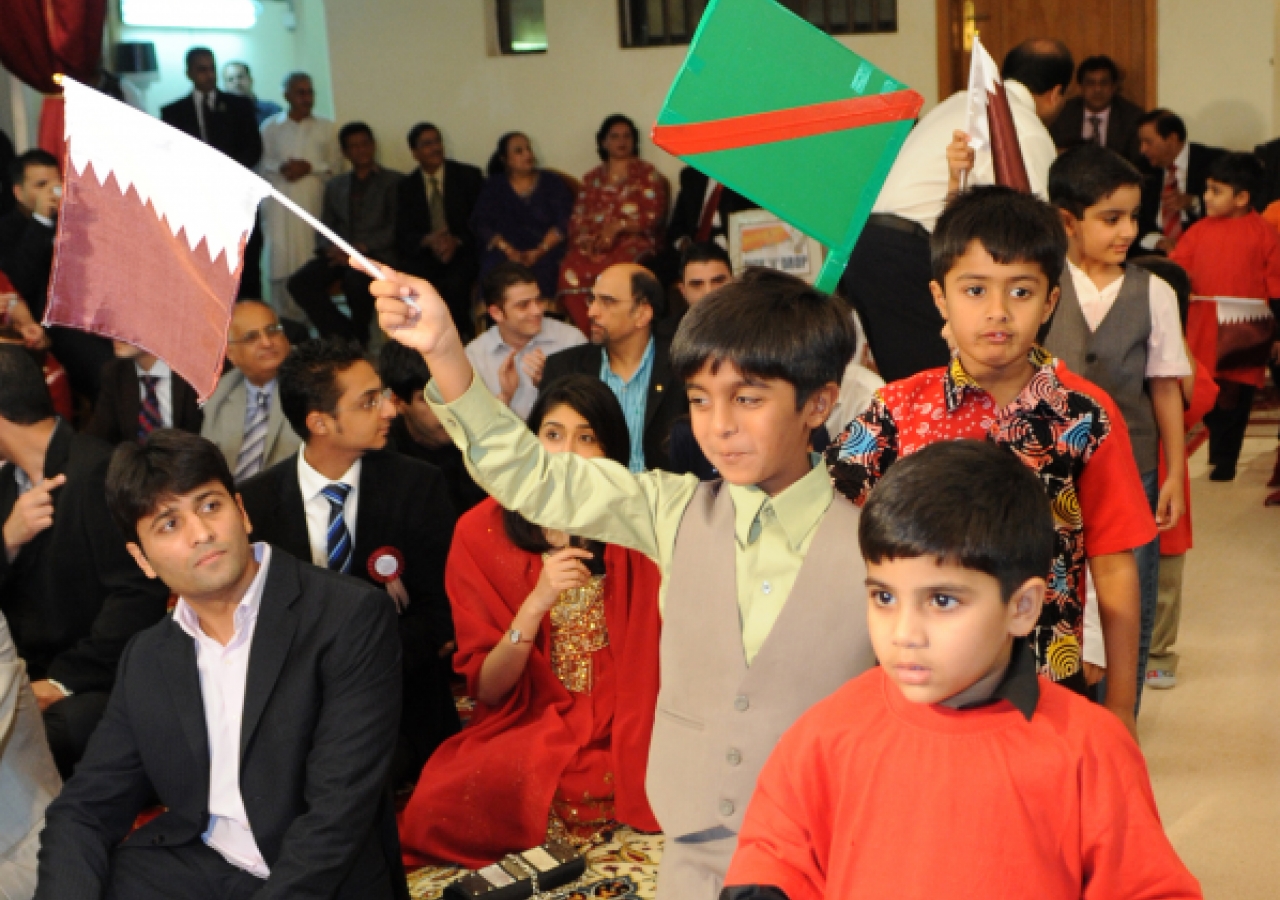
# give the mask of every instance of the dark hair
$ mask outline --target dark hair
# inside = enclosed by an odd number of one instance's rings
[[[630,454],[630,437],[622,407],[611,389],[597,378],[583,374],[570,374],[558,379],[543,390],[531,409],[527,421],[529,428],[537,435],[547,414],[559,406],[566,405],[583,417],[594,432],[606,457],[624,466],[628,465]],[[529,522],[516,512],[504,509],[504,528],[509,539],[519,548],[531,553],[544,553],[551,549],[540,527]]]
[[[639,156],[640,138],[639,133],[634,123],[628,116],[621,114],[612,114],[604,120],[596,135],[597,153],[602,162],[607,162],[609,157],[604,147],[604,142],[610,130],[619,123],[625,123],[631,131],[633,139],[633,149],[634,155]]]
[[[412,127],[408,133],[407,139],[410,150],[414,150],[419,139],[424,132],[429,131],[434,131],[439,135],[443,136],[439,129],[433,124],[429,122],[419,122]]]
[[[1048,177],[1048,193],[1052,204],[1070,213],[1078,219],[1084,216],[1085,210],[1099,203],[1119,189],[1125,187],[1142,187],[1144,177],[1134,165],[1110,149],[1088,142],[1063,152],[1050,166]]]
[[[375,140],[374,136],[369,125],[362,121],[356,121],[345,124],[339,131],[339,143],[341,148],[345,150],[347,141],[351,137],[361,133],[368,136],[371,141]]]
[[[795,387],[797,410],[817,390],[827,383],[839,384],[854,352],[855,332],[849,308],[838,298],[825,295],[796,277],[770,269],[749,267],[738,281],[722,286],[693,307],[683,318],[670,348],[671,365],[678,378],[686,381],[710,361],[713,371],[727,361],[747,376],[782,379]]]
[[[1059,86],[1065,91],[1070,85],[1074,70],[1074,62],[1070,51],[1062,41],[1043,39],[1030,39],[1019,44],[1006,54],[1001,71],[1001,78],[1019,81],[1034,95],[1044,94]]]
[[[486,171],[489,176],[495,176],[506,172],[506,159],[508,152],[508,146],[511,140],[517,137],[528,137],[523,132],[513,131],[504,134],[499,138],[496,149],[490,158],[486,167]]]
[[[185,66],[188,71],[191,67],[195,58],[199,56],[208,56],[216,65],[216,57],[212,49],[205,46],[194,46],[189,49],[185,56]]]
[[[1149,255],[1129,259],[1129,264],[1144,269],[1169,284],[1174,290],[1177,297],[1180,318],[1185,331],[1191,298],[1191,283],[1189,275],[1183,267],[1164,256]]]
[[[690,241],[681,252],[679,263],[679,280],[683,281],[686,268],[691,264],[718,261],[723,263],[732,274],[732,266],[729,255],[722,247],[712,242],[702,242]]]
[[[930,241],[932,276],[942,286],[946,275],[976,239],[998,264],[1031,262],[1039,265],[1047,278],[1051,289],[1057,286],[1066,261],[1067,239],[1059,214],[1048,204],[1031,195],[1004,186],[981,186],[962,193],[951,202],[938,220]]]
[[[1118,84],[1120,80],[1120,74],[1118,66],[1109,56],[1103,55],[1088,56],[1079,66],[1076,75],[1076,79],[1079,84],[1083,84],[1085,77],[1092,72],[1105,71],[1109,73],[1113,83]]]
[[[285,417],[297,435],[306,439],[311,437],[305,421],[310,412],[317,411],[333,415],[341,393],[336,383],[336,375],[365,358],[362,348],[355,341],[335,338],[308,341],[298,345],[282,364],[277,375],[281,408]]]
[[[1242,152],[1228,152],[1218,157],[1209,167],[1208,178],[1230,187],[1235,193],[1247,192],[1251,202],[1261,198],[1265,176],[1264,164],[1254,154]]]
[[[38,166],[60,168],[57,158],[43,149],[36,148],[27,151],[17,156],[10,162],[8,175],[12,185],[20,186],[24,183],[27,168]]]
[[[1153,124],[1157,133],[1161,138],[1166,139],[1176,134],[1180,141],[1185,142],[1187,138],[1187,130],[1184,122],[1180,116],[1166,109],[1158,108],[1146,113],[1139,118],[1138,127],[1149,124]]]
[[[537,276],[526,266],[510,261],[504,261],[496,266],[485,275],[481,281],[481,293],[486,305],[502,307],[507,289],[516,284],[538,283]]]
[[[23,346],[5,344],[0,346],[0,417],[15,425],[24,426],[43,421],[55,415],[55,409],[41,368]]]
[[[871,493],[863,509],[859,529],[859,542],[866,563],[927,557],[991,575],[999,581],[1003,599],[1008,603],[1016,589],[1029,579],[1049,577],[1057,539],[1049,500],[1039,478],[1009,450],[986,441],[956,440],[933,443],[895,463]]]
[[[208,439],[182,430],[163,428],[153,431],[142,444],[131,441],[120,444],[115,450],[108,468],[105,485],[107,504],[116,523],[127,540],[138,542],[137,523],[154,510],[165,498],[181,496],[210,483],[220,483],[231,497],[236,497],[234,480],[222,451]]]
[[[431,374],[421,354],[393,340],[387,340],[379,351],[378,371],[383,384],[387,387],[403,402],[411,403],[416,395],[421,393],[431,378]]]
[[[663,317],[666,311],[666,296],[665,291],[659,280],[647,268],[638,267],[632,271],[630,284],[633,302],[647,304],[653,309],[653,320],[657,320]]]

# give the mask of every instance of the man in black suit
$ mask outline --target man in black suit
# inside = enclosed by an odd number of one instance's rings
[[[484,184],[482,172],[474,166],[447,159],[440,130],[430,123],[418,123],[408,133],[408,144],[419,167],[400,182],[396,221],[396,243],[401,265],[405,271],[431,281],[448,304],[456,325],[465,342],[475,335],[471,311],[471,298],[478,269],[478,253],[469,222]]]
[[[653,262],[654,273],[666,287],[679,281],[681,254],[691,243],[713,243],[727,251],[729,247],[728,230],[731,215],[736,212],[758,208],[753,202],[691,166],[686,166],[680,172],[677,198],[666,232],[666,247]]]
[[[0,462],[0,520],[3,524],[4,553],[0,555],[0,611],[8,619],[18,651],[26,663],[43,715],[51,748],[64,778],[71,774],[102,715],[124,647],[133,636],[163,617],[168,594],[163,585],[148,581],[131,561],[103,497],[110,447],[92,436],[76,433],[56,417],[40,368],[23,347],[0,345]]]
[[[112,341],[115,358],[103,368],[102,385],[87,432],[113,445],[128,441],[140,441],[157,428],[173,428],[200,434],[203,416],[194,390],[162,360],[137,346],[119,341]]]
[[[162,107],[161,117],[164,122],[208,144],[247,168],[253,169],[261,159],[263,148],[254,102],[246,98],[217,89],[217,69],[213,52],[205,47],[192,47],[186,55],[186,73],[193,86],[192,94]],[[246,245],[239,297],[262,298],[260,266],[262,239],[259,227],[255,226]]]
[[[599,275],[589,299],[590,343],[560,351],[547,358],[541,382],[542,392],[564,375],[578,373],[602,379],[617,395],[626,416],[631,439],[630,470],[669,469],[668,443],[673,423],[689,409],[683,384],[674,376],[670,366],[670,337],[653,331],[653,323],[665,312],[665,292],[655,276],[645,268],[634,264],[620,264],[608,268]]]
[[[1120,95],[1120,72],[1114,61],[1107,55],[1087,57],[1077,68],[1076,80],[1081,89],[1080,96],[1067,100],[1062,110],[1049,129],[1057,147],[1062,151],[1083,143],[1097,143],[1120,154],[1135,164],[1145,168],[1146,161],[1139,151],[1138,124],[1143,112],[1141,107]]]
[[[184,432],[160,429],[144,445],[122,444],[113,458],[106,485],[111,509],[139,569],[179,596],[174,613],[136,637],[122,656],[117,685],[81,767],[46,813],[36,896],[41,900],[202,898],[314,897],[387,900],[408,898],[386,777],[400,703],[400,657],[393,606],[384,593],[299,562],[282,549],[247,541],[248,523],[222,453],[210,441]],[[136,815],[157,799],[165,811],[135,831]]]
[[[1184,231],[1204,216],[1202,196],[1206,188],[1209,168],[1226,150],[1187,141],[1187,128],[1180,117],[1166,109],[1155,109],[1141,117],[1138,131],[1140,151],[1156,172],[1147,179],[1143,189],[1139,240],[1134,243],[1135,251],[1169,251]]]
[[[400,610],[400,633],[404,663],[404,704],[392,775],[395,786],[415,779],[435,746],[461,728],[449,683],[448,658],[454,648],[451,609],[444,588],[444,571],[455,519],[444,478],[435,467],[383,449],[395,410],[379,376],[354,343],[330,339],[301,344],[281,367],[277,381],[283,413],[305,444],[299,453],[240,485],[255,540],[263,540],[317,566],[337,570],[387,590]]]

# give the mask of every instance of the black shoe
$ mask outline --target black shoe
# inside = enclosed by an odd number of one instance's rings
[[[1223,465],[1219,465],[1212,470],[1209,475],[1209,480],[1216,482],[1229,482],[1234,480],[1236,476],[1236,472],[1235,467],[1228,467]]]

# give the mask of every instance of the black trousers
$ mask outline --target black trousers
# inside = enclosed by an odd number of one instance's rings
[[[403,262],[403,271],[431,282],[445,301],[464,343],[476,335],[472,310],[472,299],[478,272],[478,263],[474,256],[463,253],[454,256],[448,264],[441,263],[430,251],[425,251],[417,259]]]
[[[850,300],[861,319],[880,374],[888,382],[899,380],[925,370],[948,365],[951,353],[940,334],[945,323],[935,305],[929,286],[932,279],[928,238],[922,235],[908,233],[869,222],[856,245],[841,284],[844,295]]]
[[[228,863],[223,857],[199,840],[176,847],[135,846],[126,844],[115,849],[111,854],[110,879],[104,900],[171,900],[176,897],[185,900],[247,900],[262,890],[266,882]]]
[[[261,260],[264,244],[260,220],[256,215],[254,226],[246,242],[241,279],[236,299],[259,299],[263,297],[261,274]]]
[[[1215,406],[1203,419],[1209,434],[1209,461],[1211,466],[1233,472],[1238,462],[1249,421],[1253,400],[1256,390],[1252,385],[1245,385],[1235,382],[1218,380],[1220,393]]]
[[[50,748],[56,764],[64,781],[70,778],[105,710],[109,696],[109,692],[87,692],[74,694],[54,704],[44,711],[43,719]]]
[[[345,265],[336,265],[323,256],[317,255],[294,273],[287,282],[287,289],[324,338],[334,336],[356,340],[364,347],[368,343],[375,302],[369,291],[370,277]],[[349,318],[337,308],[331,295],[331,287],[339,280],[351,314]]]
[[[74,392],[83,396],[92,403],[96,403],[101,384],[101,374],[105,365],[114,358],[111,340],[79,329],[51,325],[47,330],[52,344],[52,353],[66,370],[68,379]]]

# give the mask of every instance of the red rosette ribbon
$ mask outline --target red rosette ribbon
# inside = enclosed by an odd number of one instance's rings
[[[403,555],[397,548],[386,546],[374,551],[368,558],[368,572],[375,581],[385,585],[397,580],[403,574],[405,566],[405,560]]]

